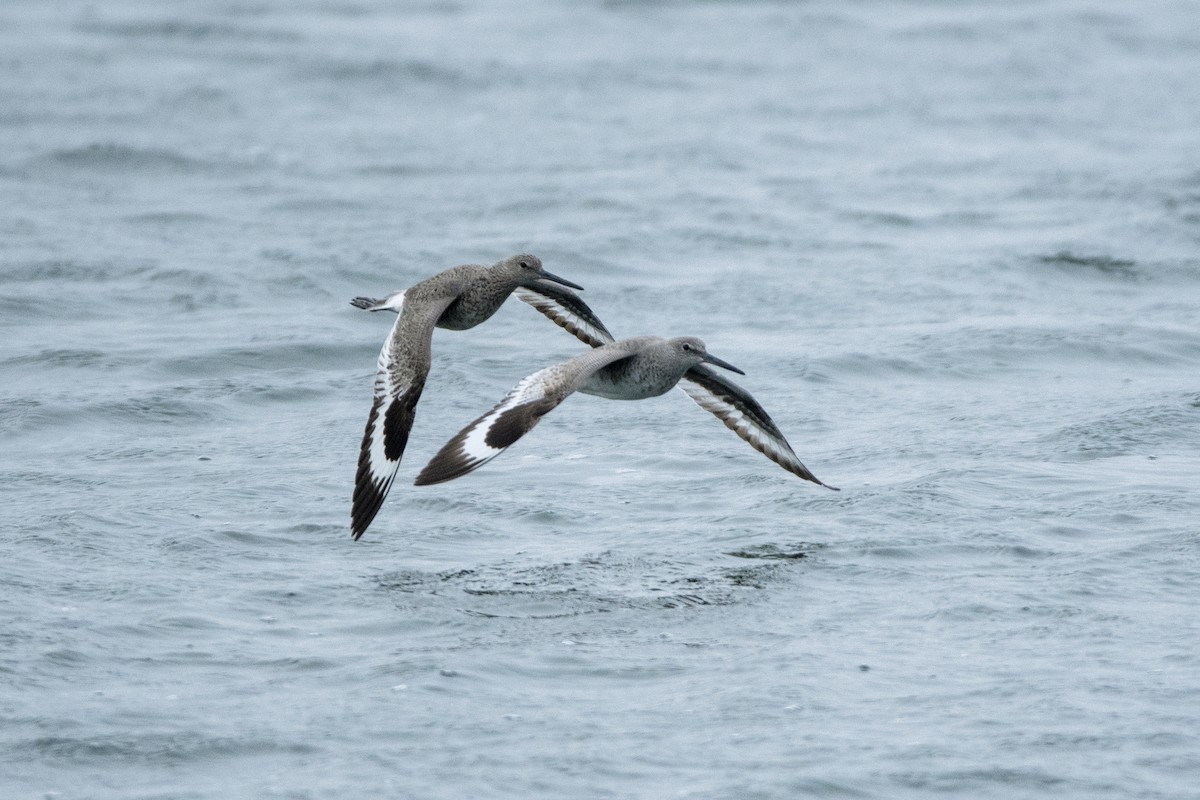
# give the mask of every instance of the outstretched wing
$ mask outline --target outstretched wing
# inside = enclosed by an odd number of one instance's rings
[[[541,417],[557,406],[570,392],[563,393],[554,379],[562,373],[562,365],[555,365],[532,374],[518,383],[499,404],[464,428],[437,453],[415,479],[415,485],[429,485],[451,480],[471,472],[497,456],[535,426]]]
[[[586,303],[574,292],[553,282],[541,280],[532,286],[517,288],[516,293],[520,300],[529,304],[585,343],[593,347],[598,347],[613,342],[614,338]]]
[[[430,349],[432,333],[436,320],[453,299],[421,304],[421,309],[405,309],[403,294],[389,298],[399,315],[379,354],[373,399],[360,449],[351,509],[351,526],[353,539],[360,538],[379,511],[392,485],[412,427],[417,403],[424,387],[430,364]]]
[[[836,491],[837,487],[827,486],[807,469],[794,452],[782,433],[760,404],[746,391],[723,376],[701,364],[688,370],[679,385],[696,403],[719,418],[725,425],[755,449],[788,471],[804,479]]]
[[[524,378],[496,406],[464,428],[437,453],[416,478],[415,485],[427,485],[447,481],[469,473],[494,458],[532,429],[543,416],[580,388],[596,371],[618,360],[630,357],[638,340],[625,340],[593,349],[564,362],[543,369]]]

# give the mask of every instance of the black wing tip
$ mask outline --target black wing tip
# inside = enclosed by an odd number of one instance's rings
[[[429,468],[433,466],[432,463],[418,474],[413,483],[414,486],[424,486],[433,485],[447,481],[453,478],[453,475],[443,474],[437,474]]]
[[[372,306],[376,305],[379,301],[374,299],[360,296],[354,298],[349,301],[352,306],[362,309],[368,309]]]
[[[764,448],[760,448],[756,443],[748,441],[754,449],[765,455],[772,461],[797,477],[832,491],[841,492],[840,488],[826,483],[818,478],[800,462],[790,463],[781,459]]]
[[[482,464],[462,458],[457,452],[442,452],[434,457],[420,472],[413,481],[415,486],[425,486],[443,483],[466,475]],[[455,445],[458,441],[452,441],[447,448]]]
[[[351,536],[354,541],[358,541],[362,537],[373,520],[375,514],[365,514],[357,510],[352,514],[351,521]]]
[[[545,307],[536,300],[523,293],[518,296],[552,321],[591,347],[600,347],[615,340],[615,338],[587,303],[575,293],[556,284],[545,282],[539,285],[522,287],[540,299],[542,303],[549,303],[549,308]],[[593,328],[601,337],[594,336],[577,323]],[[566,317],[558,312],[555,301],[569,313]],[[570,315],[574,315],[579,320],[572,319]]]
[[[351,533],[353,540],[358,541],[370,526],[378,511],[382,504],[382,498],[377,504],[373,504],[374,508],[365,507],[363,508],[354,508],[351,515]]]
[[[414,486],[427,486],[445,482],[462,475],[469,471],[469,467],[460,454],[461,443],[469,431],[471,430],[478,421],[460,432],[439,451],[421,470],[413,481]]]
[[[842,491],[839,487],[833,486],[822,481],[805,468],[803,473],[797,472],[788,467],[788,471],[805,480],[832,491],[838,492]]]
[[[357,483],[352,499],[351,512],[351,528],[352,538],[356,541],[361,538],[379,512],[391,488],[391,481],[381,486],[372,481]]]
[[[382,499],[380,499],[377,504],[373,504],[374,508],[370,507],[354,508],[351,515],[351,535],[353,540],[357,541],[362,537],[373,521],[377,514],[382,504]]]

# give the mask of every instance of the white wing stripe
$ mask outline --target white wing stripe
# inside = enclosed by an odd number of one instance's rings
[[[581,340],[593,347],[597,347],[614,341],[612,335],[600,324],[598,319],[592,320],[582,316],[574,310],[566,306],[554,297],[525,287],[520,287],[515,291],[519,299],[530,305]]]
[[[758,405],[748,394],[738,399],[734,392],[741,389],[715,376],[709,379],[728,391],[733,399],[724,396],[698,380],[691,379],[690,372],[678,384],[699,406],[718,417],[724,424],[755,449],[793,474],[821,485],[826,485],[814,476],[803,464],[783,436],[766,428],[733,401],[739,399],[748,403],[752,408]],[[767,424],[774,424],[767,418]]]
[[[519,411],[517,421],[508,418],[513,410],[549,401],[562,371],[560,364],[536,372],[521,380],[496,406],[462,430],[435,455],[414,481],[419,485],[442,482],[468,473],[496,457],[531,428],[548,408],[544,408],[530,417],[522,417]]]
[[[507,394],[503,400],[471,426],[462,442],[461,451],[464,458],[475,466],[479,466],[499,455],[506,448],[496,448],[486,443],[487,436],[495,422],[508,410],[535,400],[544,399],[547,395],[549,373],[556,371],[556,367],[549,367],[532,374],[523,379]]]
[[[473,469],[499,455],[504,449],[490,446],[486,442],[488,432],[503,408],[497,407],[480,419],[467,432],[461,443],[459,455]]]

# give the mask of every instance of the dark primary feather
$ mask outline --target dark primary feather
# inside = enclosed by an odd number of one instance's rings
[[[524,302],[532,306],[551,320],[590,346],[597,347],[613,342],[614,338],[590,307],[575,293],[566,288],[548,281],[538,281],[535,285],[517,288],[516,295]]]
[[[461,431],[438,452],[418,475],[414,485],[430,485],[447,481],[460,477],[474,470],[511,445],[531,430],[543,416],[559,404],[551,399],[541,399],[509,408],[497,414],[495,409],[480,417]],[[468,453],[464,445],[469,436],[482,425],[486,427],[484,431],[484,444],[495,452],[484,457]]]
[[[351,509],[351,527],[355,540],[361,536],[379,511],[391,487],[411,430],[416,405],[430,365],[430,341],[434,326],[454,330],[467,330],[490,318],[514,289],[514,275],[522,300],[593,348],[612,341],[612,336],[588,305],[567,287],[555,282],[560,279],[543,271],[534,256],[517,255],[486,269],[475,264],[453,267],[382,300],[358,296],[351,301],[352,306],[372,311],[389,310],[400,314],[381,352],[376,378],[375,397],[361,446]],[[519,437],[513,417],[504,420],[494,435]],[[530,280],[525,271],[536,265],[542,277]],[[521,272],[512,271],[519,262]]]
[[[360,450],[352,500],[351,523],[353,538],[357,540],[365,531],[381,507],[394,480],[395,469],[385,476],[373,473],[371,461],[371,442],[380,418],[379,411],[385,401],[384,397],[375,397],[370,413]],[[390,402],[382,417],[384,453],[388,459],[398,463],[404,452],[415,415],[415,409],[423,388],[424,380]]]
[[[543,415],[555,407],[557,403],[547,399],[521,405],[506,411],[498,416],[488,429],[485,438],[485,445],[497,449],[507,448],[532,429]]]
[[[786,470],[802,478],[835,491],[839,489],[822,482],[801,462],[778,427],[758,402],[746,391],[726,377],[703,365],[698,365],[688,370],[679,385],[700,406],[716,416],[731,430],[755,449]]]
[[[705,351],[703,342],[690,336],[668,340],[650,336],[630,338],[598,347],[527,376],[514,387],[502,401],[459,432],[431,460],[414,481],[418,486],[438,483],[465,475],[491,460],[532,429],[543,416],[576,391],[616,400],[635,400],[658,396],[677,385],[704,409],[712,413],[749,445],[794,475],[825,487],[800,461],[773,420],[750,394],[723,376],[697,362],[723,363]]]

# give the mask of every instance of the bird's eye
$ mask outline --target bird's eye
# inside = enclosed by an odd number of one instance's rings
[[[530,268],[530,264],[526,261],[521,261],[519,264],[520,267],[526,269]]]
[[[691,345],[687,343],[683,343],[681,348],[685,351],[689,351],[692,349]]]

